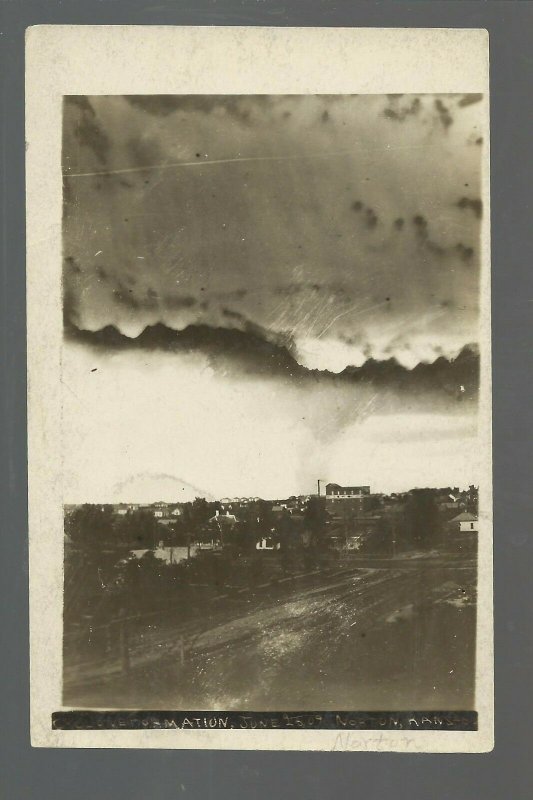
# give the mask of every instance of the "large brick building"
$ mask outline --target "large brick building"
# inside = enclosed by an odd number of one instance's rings
[[[350,499],[356,497],[366,496],[370,495],[370,486],[343,486],[333,483],[328,483],[326,486],[326,499]]]
[[[368,507],[368,501],[370,497],[370,486],[343,486],[333,483],[326,484],[326,507],[327,511],[337,516],[345,518],[350,517],[359,516],[367,511]]]

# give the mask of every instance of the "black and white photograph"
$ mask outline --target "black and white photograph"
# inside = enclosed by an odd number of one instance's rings
[[[239,728],[258,726],[270,711],[286,722],[289,714],[332,713],[341,728],[352,713],[441,714],[440,721],[477,711],[476,678],[478,551],[490,531],[480,516],[478,494],[485,492],[480,434],[481,285],[486,99],[482,94],[406,94],[187,94],[65,95],[62,101],[62,345],[61,356],[62,490],[64,519],[62,696],[64,709],[184,712],[191,728],[208,724],[198,711],[240,715]]]

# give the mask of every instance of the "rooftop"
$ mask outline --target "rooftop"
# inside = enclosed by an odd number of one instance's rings
[[[466,521],[473,522],[478,520],[477,516],[469,512],[462,512],[453,518],[450,522],[461,522]]]

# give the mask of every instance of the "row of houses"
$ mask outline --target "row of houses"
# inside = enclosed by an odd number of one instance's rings
[[[227,497],[223,498],[219,501],[221,506],[225,508],[242,505],[243,506],[248,506],[261,500],[260,497],[255,496],[253,497],[237,497],[231,498]]]
[[[113,506],[113,513],[120,517],[138,511],[147,511],[152,513],[155,519],[163,525],[170,525],[183,515],[183,504],[170,503],[162,501],[159,501],[151,504],[120,503]]]

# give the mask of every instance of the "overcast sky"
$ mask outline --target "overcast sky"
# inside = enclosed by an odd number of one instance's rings
[[[459,381],[453,361],[465,346],[477,343],[479,266],[481,117],[480,96],[401,96],[391,97],[82,97],[65,100],[63,157],[65,210],[64,225],[65,355],[65,501],[205,496],[259,495],[270,497],[313,491],[317,479],[370,484],[377,490],[476,482],[476,402],[474,369]],[[421,388],[408,370],[443,356],[451,366]],[[408,377],[373,382],[372,364],[394,358]],[[176,337],[176,344],[139,338],[135,349],[123,345],[156,323]],[[347,366],[371,370],[364,380],[344,381]],[[273,369],[279,351],[296,366]]]

